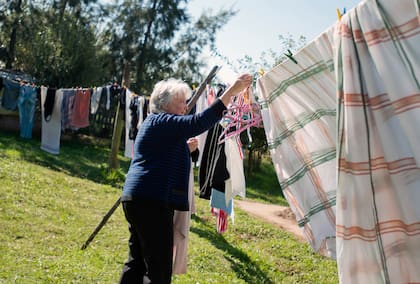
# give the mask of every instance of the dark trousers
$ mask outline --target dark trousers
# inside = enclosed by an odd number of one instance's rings
[[[150,279],[152,284],[162,284],[171,283],[173,255],[173,218],[174,210],[160,204],[142,200],[122,201],[122,206],[129,225],[130,236],[129,241],[129,254],[128,259],[123,268],[120,280],[120,283],[143,283],[143,276],[145,275]]]

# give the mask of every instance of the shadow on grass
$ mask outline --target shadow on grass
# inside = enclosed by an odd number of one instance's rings
[[[205,221],[196,215],[192,215],[192,219],[203,226],[208,227],[207,229],[203,229],[192,226],[189,230],[202,238],[206,238],[218,249],[225,252],[225,257],[231,264],[232,269],[237,275],[237,277],[243,280],[247,283],[265,283],[269,284],[274,283],[259,267],[258,264],[251,260],[245,253],[229,244],[224,237]]]
[[[13,152],[17,152],[18,159],[23,159],[27,161],[56,171],[63,172],[69,175],[86,179],[99,183],[112,185],[120,188],[124,182],[125,174],[129,166],[129,159],[120,160],[120,167],[117,171],[110,172],[108,168],[108,162],[110,150],[110,146],[104,145],[103,142],[95,144],[95,140],[84,141],[76,136],[70,139],[60,141],[60,151],[59,155],[54,155],[46,152],[40,149],[40,138],[36,137],[32,139],[24,139],[19,137],[19,134],[1,131],[0,134],[0,151],[1,155],[14,156]]]

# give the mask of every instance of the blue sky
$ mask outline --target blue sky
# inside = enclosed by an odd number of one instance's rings
[[[216,40],[216,45],[220,52],[231,60],[241,58],[245,55],[250,55],[256,60],[262,52],[271,48],[276,52],[276,46],[280,45],[279,35],[284,35],[291,34],[294,38],[298,39],[300,35],[305,36],[308,42],[314,39],[321,33],[334,24],[337,20],[337,8],[342,12],[344,7],[348,11],[357,5],[362,0],[286,0],[190,0],[188,5],[192,15],[200,15],[203,10],[210,8],[216,11],[222,8],[224,9],[232,7],[239,12],[232,18],[217,35]],[[235,76],[225,64],[219,72],[219,75],[227,81],[231,81]],[[209,58],[209,65],[220,64],[220,61],[214,58]]]
[[[334,24],[337,20],[337,16],[336,9],[343,11],[344,6],[348,12],[363,0],[243,0],[190,0],[188,6],[190,13],[198,17],[204,10],[211,9],[215,12],[222,8],[225,9],[232,7],[239,12],[217,33],[216,40],[216,46],[221,53],[232,61],[241,58],[245,55],[249,55],[255,59],[258,59],[262,52],[272,48],[276,52],[276,46],[280,45],[279,35],[285,35],[290,34],[297,40],[301,35],[305,36],[308,42],[314,39],[321,33]],[[223,81],[230,82],[236,75],[231,71],[227,65],[224,65],[218,74]],[[221,65],[221,62],[215,58],[210,58],[208,52],[206,53],[209,63],[209,71],[214,64]],[[103,2],[114,2],[114,0],[100,0]]]

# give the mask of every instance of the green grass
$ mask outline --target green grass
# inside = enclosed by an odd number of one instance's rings
[[[284,198],[280,188],[274,168],[270,158],[266,157],[263,157],[263,161],[261,165],[259,170],[252,172],[251,177],[247,179],[246,184],[247,188],[246,193],[246,198],[256,201],[264,203],[268,203],[285,206],[289,206],[287,202]]]
[[[79,249],[106,213],[118,198],[129,161],[120,156],[121,170],[110,172],[106,169],[110,146],[88,143],[79,139],[62,142],[59,156],[51,155],[40,150],[40,143],[36,138],[28,141],[20,139],[17,134],[0,132],[0,283],[117,283],[121,269],[127,255],[128,230],[121,208],[117,209],[109,220],[86,250]],[[197,213],[192,220],[189,247],[188,274],[174,276],[172,283],[338,283],[336,262],[315,254],[307,244],[299,242],[290,234],[250,216],[235,207],[235,224],[230,223],[226,233],[220,235],[216,230],[216,219],[209,212],[208,201],[196,197]],[[266,202],[274,201],[278,204],[281,197],[271,197],[277,179],[267,163],[264,170],[271,174],[257,173],[247,184],[252,185],[247,190],[247,197]]]

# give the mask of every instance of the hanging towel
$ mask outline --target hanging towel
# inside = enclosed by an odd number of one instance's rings
[[[61,127],[61,106],[63,94],[62,90],[57,90],[55,94],[55,101],[50,121],[45,120],[44,114],[42,113],[41,148],[41,149],[52,154],[59,154],[60,145]],[[41,100],[42,112],[44,112],[44,104],[46,99],[47,91],[47,87],[41,87]]]
[[[89,118],[90,96],[90,89],[77,89],[75,94],[71,120],[71,128],[73,129],[77,129],[87,127],[89,126]]]
[[[302,49],[294,56],[298,64],[288,60],[277,66],[258,79],[257,86],[261,106],[265,132],[275,170],[280,184],[279,188],[283,193],[291,208],[306,239],[314,250],[320,254],[335,258],[335,217],[336,183],[336,83],[334,72],[332,39],[334,29],[330,28]]]
[[[420,99],[420,48],[419,1],[405,0],[369,0],[361,3],[354,9],[345,14],[337,25],[334,42],[337,91],[338,143],[337,147],[338,165],[337,214],[337,258],[340,283],[420,283]]]

